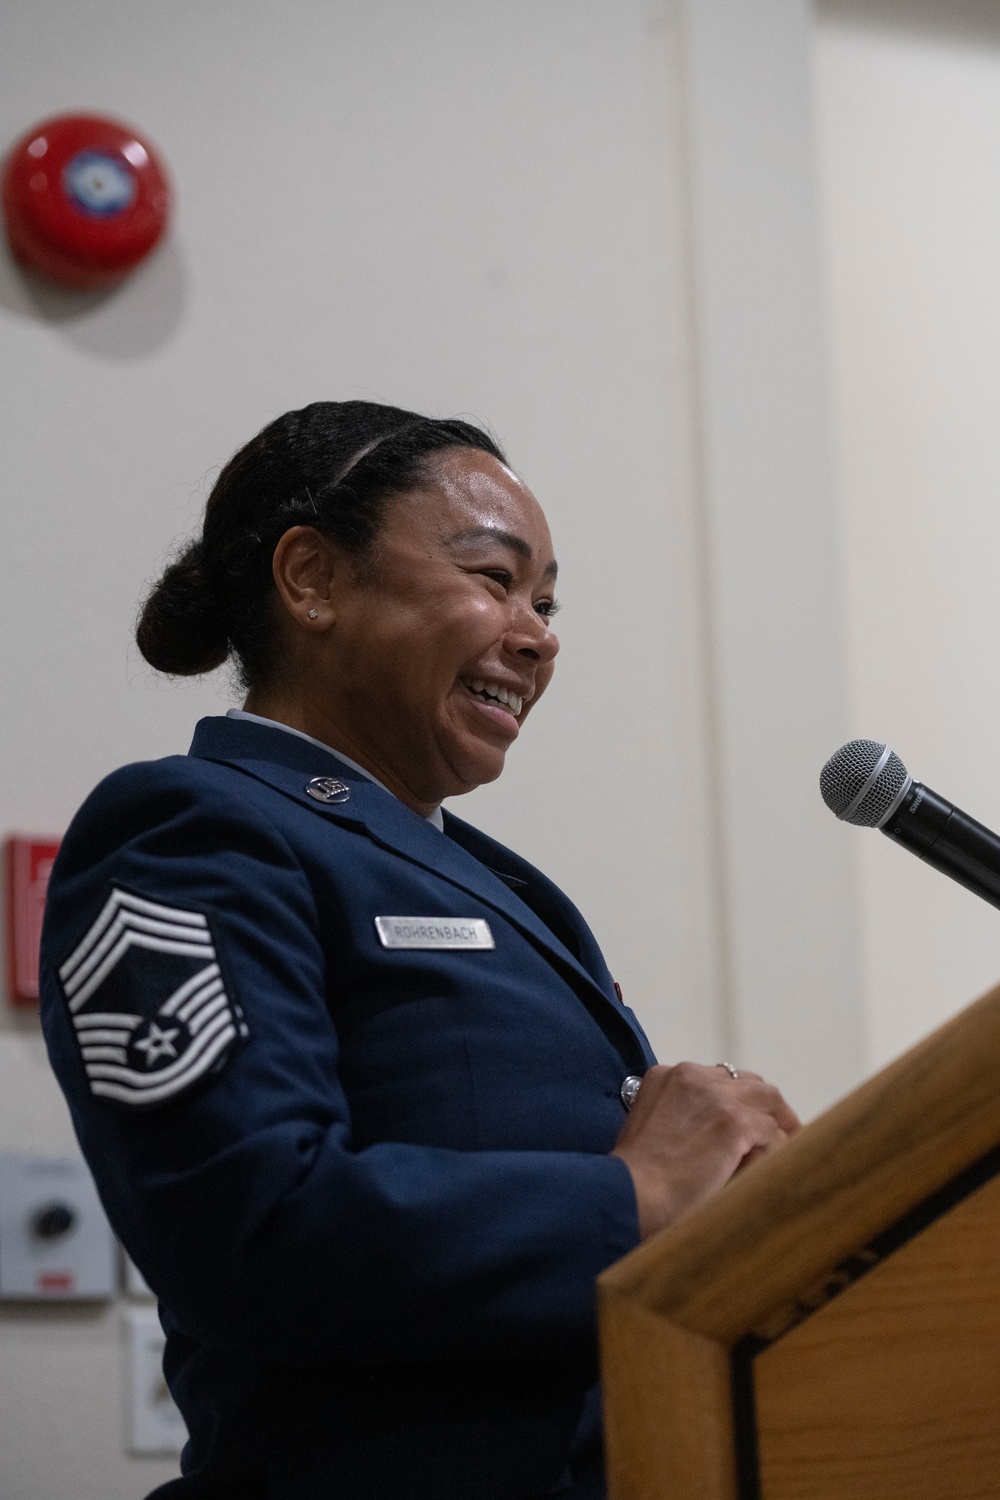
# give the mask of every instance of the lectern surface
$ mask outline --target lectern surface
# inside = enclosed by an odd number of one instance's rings
[[[605,1272],[599,1282],[610,1500],[985,1500],[1000,1493],[1000,996],[999,986],[695,1209]]]
[[[994,1177],[761,1353],[753,1361],[761,1500],[994,1500],[1000,1493],[1000,1178]]]

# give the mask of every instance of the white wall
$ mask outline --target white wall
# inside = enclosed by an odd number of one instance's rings
[[[3,19],[3,138],[67,102],[118,112],[142,124],[163,149],[178,182],[177,229],[162,255],[119,294],[88,310],[48,297],[41,309],[8,266],[2,275],[5,570],[9,663],[2,767],[6,825],[60,828],[96,778],[121,761],[185,748],[193,720],[230,702],[224,681],[184,687],[155,681],[128,643],[138,594],[174,539],[194,525],[212,476],[234,448],[276,412],[319,396],[377,397],[440,413],[467,412],[492,424],[550,512],[563,567],[563,653],[557,683],[502,784],[479,800],[483,818],[562,878],[588,909],[623,981],[665,1047],[704,1048],[713,1026],[697,1014],[706,981],[687,954],[706,946],[699,927],[698,808],[663,771],[698,763],[691,719],[684,435],[673,432],[682,365],[670,332],[676,291],[668,151],[669,55],[660,6],[638,3],[454,4],[105,4],[9,4]]]
[[[809,0],[178,0],[8,0],[0,15],[0,142],[49,112],[80,106],[131,118],[161,146],[178,184],[178,215],[169,243],[123,290],[102,299],[59,295],[28,284],[0,254],[0,561],[5,642],[0,828],[59,832],[94,781],[120,762],[184,749],[196,717],[228,706],[227,683],[163,684],[145,670],[128,642],[138,596],[175,539],[193,528],[214,473],[236,447],[277,412],[318,397],[366,397],[489,421],[549,512],[561,561],[563,651],[555,684],[501,780],[459,808],[550,870],[586,911],[626,992],[665,1058],[732,1056],[775,1077],[807,1115],[856,1081],[862,1069],[851,857],[814,793],[820,760],[846,734],[813,165]],[[121,1500],[154,1483],[165,1466],[122,1458],[117,1313],[69,1315],[0,1311],[0,1495],[6,1500]],[[67,1138],[66,1114],[46,1072],[34,1017],[0,1013],[0,1146],[58,1148]]]
[[[710,742],[714,756],[727,1039],[735,1059],[780,1081],[805,1117],[855,1085],[863,1069],[856,902],[852,864],[816,793],[819,767],[844,735],[847,719],[842,653],[840,549],[834,502],[826,337],[815,181],[811,9],[806,0],[689,0],[686,11],[694,369],[712,717]]]
[[[851,733],[890,740],[915,775],[994,828],[1000,826],[1000,589],[1000,276],[1000,11],[991,3],[860,5],[831,0],[820,7],[816,51],[823,188],[833,337],[839,472],[846,566]],[[843,842],[856,844],[863,874],[868,1067],[880,1065],[1000,978],[1000,914],[875,834],[843,828]]]
[[[185,749],[195,718],[230,703],[225,681],[179,686],[154,680],[128,643],[138,595],[174,539],[194,525],[213,475],[237,445],[278,412],[316,398],[371,397],[442,414],[469,413],[492,424],[549,512],[561,561],[563,655],[556,683],[499,786],[471,800],[469,813],[553,872],[587,910],[627,994],[666,1055],[720,1056],[709,869],[687,394],[674,42],[669,8],[652,0],[423,0],[418,4],[346,0],[178,0],[167,7],[149,0],[8,0],[0,16],[0,141],[8,142],[45,113],[78,107],[119,114],[149,132],[177,180],[177,222],[166,248],[118,294],[98,300],[41,293],[0,261],[0,408],[4,667],[0,759],[0,827],[58,833],[95,780],[120,762]],[[66,1314],[0,1311],[0,1494],[7,1500],[125,1500],[164,1476],[165,1465],[122,1458],[116,1315]],[[44,1071],[34,1019],[6,1014],[0,1048],[0,1146],[61,1145],[66,1115]]]

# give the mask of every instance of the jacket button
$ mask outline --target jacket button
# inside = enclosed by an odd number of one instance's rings
[[[624,1081],[620,1090],[621,1101],[625,1108],[630,1111],[634,1104],[642,1082],[642,1077],[635,1075],[629,1075]]]

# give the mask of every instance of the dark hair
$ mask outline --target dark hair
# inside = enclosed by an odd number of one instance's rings
[[[298,524],[312,525],[361,562],[369,554],[381,528],[388,500],[420,485],[435,454],[456,447],[481,450],[504,462],[501,448],[480,428],[460,420],[438,420],[379,403],[319,402],[277,418],[233,456],[218,477],[207,502],[201,537],[188,544],[151,590],[143,606],[136,633],[139,651],[154,668],[172,675],[198,675],[220,666],[233,653],[244,686],[259,685],[274,667],[274,641],[270,598],[274,591],[271,563],[275,547],[283,532]]]

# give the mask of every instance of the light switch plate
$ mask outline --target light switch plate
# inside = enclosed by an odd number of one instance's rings
[[[128,1347],[128,1365],[129,1421],[128,1450],[136,1454],[177,1454],[188,1438],[183,1419],[171,1396],[163,1374],[162,1363],[165,1339],[155,1308],[148,1306],[131,1306],[125,1312]]]
[[[115,1290],[115,1243],[87,1165],[80,1155],[48,1156],[39,1154],[0,1152],[0,1299],[70,1300],[111,1298]]]

